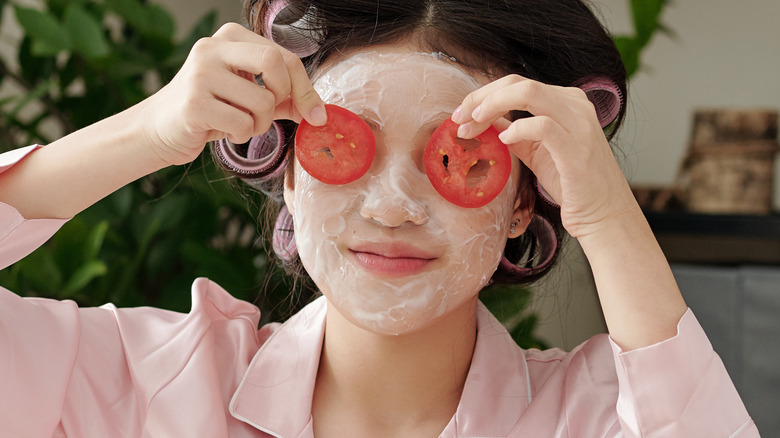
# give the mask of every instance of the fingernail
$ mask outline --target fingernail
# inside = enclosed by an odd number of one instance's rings
[[[472,117],[475,121],[478,118],[481,111],[481,106],[477,106],[473,111],[472,113]]]
[[[452,116],[451,117],[452,120],[457,123],[460,122],[461,116],[462,118],[461,110],[461,106],[458,106],[453,112]]]
[[[464,124],[460,126],[459,125],[457,132],[458,137],[465,138],[470,134],[471,130],[471,126],[468,124]]]
[[[324,125],[327,121],[327,114],[324,106],[316,106],[310,113],[308,121],[312,124],[317,126]]]
[[[498,136],[501,141],[506,144],[508,139],[507,137],[510,135],[508,133],[505,129],[505,131],[500,132]]]

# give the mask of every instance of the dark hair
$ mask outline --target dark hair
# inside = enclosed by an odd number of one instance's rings
[[[579,0],[348,0],[287,0],[280,6],[279,0],[245,0],[245,14],[249,27],[256,32],[273,39],[277,31],[266,28],[270,12],[275,15],[282,30],[286,26],[315,41],[313,52],[304,54],[302,59],[310,74],[326,59],[348,49],[410,40],[417,43],[421,50],[446,53],[463,66],[496,78],[509,74],[516,74],[553,85],[580,86],[595,80],[612,83],[619,106],[609,124],[607,135],[610,140],[621,124],[625,115],[626,87],[626,71],[613,40],[586,4]],[[554,237],[544,239],[530,233],[507,242],[505,257],[512,264],[522,267],[523,276],[508,272],[503,262],[492,278],[496,282],[529,283],[548,273],[557,255],[563,233],[559,208],[537,194],[532,173],[524,166],[517,195],[537,217],[543,218]],[[296,124],[280,123],[285,138],[292,139]],[[545,252],[541,245],[554,245],[542,266],[537,266],[539,255]],[[304,273],[297,258],[286,266],[288,272]],[[289,155],[292,151],[292,140],[288,140]],[[528,116],[518,112],[513,117]],[[284,14],[277,15],[283,5]]]

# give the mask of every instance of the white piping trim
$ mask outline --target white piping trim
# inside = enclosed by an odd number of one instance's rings
[[[528,405],[532,402],[532,397],[533,399],[531,388],[531,383],[529,370],[525,353],[525,351],[521,348],[520,350],[523,360],[524,369],[526,380],[527,395]]]
[[[729,438],[734,438],[739,436],[744,431],[753,424],[752,420],[748,419],[739,429],[732,434]]]

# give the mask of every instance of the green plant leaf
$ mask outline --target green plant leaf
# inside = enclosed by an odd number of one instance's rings
[[[665,0],[631,0],[631,6],[638,47],[643,47],[649,42],[659,25],[660,15],[667,1]]]
[[[97,0],[43,0],[47,5],[50,12],[59,17],[63,16],[65,11],[69,5],[73,4],[77,4],[82,5],[86,3],[90,3],[95,4]]]
[[[146,16],[143,4],[142,4],[136,0],[106,0],[106,6],[118,15],[132,27],[141,30],[145,29],[146,25]]]
[[[18,21],[26,33],[32,40],[32,53],[39,56],[50,56],[72,48],[70,36],[63,26],[59,23],[55,17],[45,12],[30,8],[14,5],[15,14]]]
[[[525,349],[533,348],[544,349],[548,348],[545,343],[533,335],[533,332],[538,323],[538,317],[533,314],[528,315],[518,322],[516,326],[510,331],[510,334],[517,344],[521,347]]]
[[[121,217],[125,217],[130,215],[133,201],[133,186],[128,185],[113,193],[110,198],[118,216]]]
[[[59,85],[61,89],[65,89],[74,82],[74,81],[79,75],[77,62],[78,63],[77,57],[70,57],[65,64],[66,65],[58,70],[59,76]]]
[[[46,95],[54,84],[54,80],[48,80],[38,84],[33,90],[29,90],[24,96],[9,113],[7,117],[16,118],[19,112],[29,104]]]
[[[159,5],[155,4],[151,4],[146,7],[146,30],[148,34],[163,38],[169,40],[173,38],[175,31],[175,25],[170,13]]]
[[[20,275],[22,275],[27,279],[38,294],[51,296],[56,295],[61,291],[63,280],[62,272],[56,261],[50,248],[44,246],[38,249],[24,259],[20,269]]]
[[[107,274],[108,268],[104,262],[100,260],[90,260],[77,269],[69,279],[67,284],[62,292],[67,295],[71,295],[81,290],[93,280]]]
[[[16,101],[18,98],[18,96],[11,96],[0,99],[0,107],[4,106],[9,103]],[[0,113],[4,118],[8,116],[6,112],[0,112]],[[0,150],[5,151],[7,150],[5,149],[0,149]],[[2,78],[1,77],[0,80],[0,84],[2,80]]]
[[[142,35],[170,40],[173,36],[175,32],[175,27],[174,22],[171,16],[165,9],[160,6],[155,4],[145,5],[137,0],[106,0],[106,4],[108,8],[116,13],[133,28],[139,31]]]
[[[109,224],[107,220],[103,220],[92,229],[86,239],[85,246],[86,251],[85,254],[87,260],[92,260],[97,258],[102,247],[109,227]]]
[[[69,4],[64,15],[64,24],[72,43],[74,49],[89,59],[95,59],[107,56],[110,52],[110,47],[102,28],[100,21],[78,4]]]
[[[90,259],[86,256],[87,249],[85,243],[92,229],[92,225],[83,220],[80,216],[76,216],[71,220],[65,223],[62,227],[59,232],[54,235],[47,245],[52,251],[53,256],[57,263],[63,273],[63,278],[66,279],[74,272],[85,262]]]
[[[641,48],[638,44],[636,39],[626,36],[618,36],[613,38],[614,41],[620,53],[626,69],[628,78],[632,76],[639,70],[640,64],[639,56],[640,57]]]
[[[480,299],[485,305],[496,317],[499,321],[506,322],[520,313],[527,305],[530,298],[530,294],[528,290],[522,287],[506,286],[494,286],[483,291],[480,295]]]
[[[18,53],[17,58],[20,69],[20,76],[31,85],[45,78],[52,76],[56,69],[56,59],[54,55],[44,57],[33,54],[32,48],[33,44],[32,38],[27,34],[22,40],[18,47]]]

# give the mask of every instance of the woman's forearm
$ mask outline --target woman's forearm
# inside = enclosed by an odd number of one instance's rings
[[[121,187],[141,177],[165,167],[164,161],[159,158],[150,145],[152,140],[146,137],[142,128],[144,103],[62,138],[36,151],[0,176],[0,200],[15,207],[26,218],[69,218]]]
[[[213,37],[201,39],[195,44],[182,68],[172,81],[154,95],[130,109],[63,138],[35,152],[0,176],[0,200],[15,207],[27,218],[69,218],[122,186],[171,164],[185,164],[195,159],[208,141],[227,138],[239,143],[266,132],[274,119],[283,118],[300,121],[304,116],[311,124],[322,125],[327,119],[322,100],[312,86],[305,68],[297,56],[238,24],[228,23],[220,28]],[[264,86],[248,79],[264,74]]]
[[[676,333],[677,324],[687,308],[665,257],[640,209],[636,207],[621,220],[609,227],[602,227],[597,235],[593,234],[580,237],[579,241],[591,266],[605,318],[611,337],[626,351],[650,345],[673,337]]]

